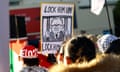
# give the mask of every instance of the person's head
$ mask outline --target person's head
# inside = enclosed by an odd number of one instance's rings
[[[83,34],[87,34],[86,30],[82,30],[81,29],[80,34],[85,35]]]
[[[24,64],[28,66],[34,66],[34,65],[38,66],[39,65],[38,52],[37,48],[36,48],[32,45],[27,45],[23,48],[22,49],[21,51],[20,49],[20,56],[23,60]]]
[[[51,23],[50,26],[51,30],[55,33],[57,33],[61,31],[64,31],[64,26],[65,28],[63,21],[63,19],[59,17],[54,17],[56,18],[51,19]]]
[[[63,61],[66,65],[66,60],[71,59],[69,60],[73,63],[85,61],[89,61],[96,57],[96,49],[94,43],[89,39],[83,36],[76,36],[78,37],[74,37],[67,41],[64,45],[63,53],[64,55],[63,54],[64,57],[64,61]]]
[[[109,47],[106,51],[105,53],[111,53],[115,54],[120,55],[120,39],[116,39],[118,40],[115,40],[111,43]]]
[[[109,47],[111,42],[119,38],[115,36],[110,34],[105,34],[107,35],[104,35],[97,40],[97,46],[99,50],[99,52],[103,53],[107,52],[106,51]]]

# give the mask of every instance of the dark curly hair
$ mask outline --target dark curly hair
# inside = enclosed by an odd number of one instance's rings
[[[69,56],[72,61],[72,62],[76,62],[78,59],[78,62],[83,61],[84,58],[86,61],[89,61],[96,57],[96,50],[95,45],[91,40],[84,36],[78,36],[76,37],[72,39],[71,38],[71,42],[70,40],[67,47],[69,47],[68,50],[68,52],[70,56]]]

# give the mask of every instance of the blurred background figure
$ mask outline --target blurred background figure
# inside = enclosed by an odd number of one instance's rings
[[[48,71],[44,68],[39,66],[38,52],[37,48],[35,48],[35,47],[31,45],[28,45],[24,47],[20,52],[20,56],[22,59],[23,63],[23,67],[21,71],[19,72],[46,72]]]
[[[110,53],[120,55],[120,39],[116,39],[118,40],[115,40],[111,43],[110,44],[109,48],[107,49],[105,53]]]
[[[108,48],[109,47],[111,42],[118,39],[119,38],[111,34],[106,34],[104,35],[97,40],[97,46],[99,50],[99,52],[104,53],[105,53]]]
[[[85,35],[87,34],[87,31],[86,30],[82,30],[81,29],[80,34]]]
[[[87,38],[94,42],[95,46],[97,41],[97,36],[93,34],[89,34],[85,36],[87,37]]]

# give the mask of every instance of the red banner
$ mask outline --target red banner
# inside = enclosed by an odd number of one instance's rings
[[[33,33],[40,32],[40,8],[38,7],[34,8],[24,8],[20,9],[22,8],[18,9],[11,9],[10,11],[10,15],[14,15],[25,16],[25,22],[26,20],[25,24],[26,22],[26,27],[27,33]]]

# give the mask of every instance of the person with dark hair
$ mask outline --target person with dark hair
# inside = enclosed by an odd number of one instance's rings
[[[118,40],[114,40],[111,44],[110,42],[110,46],[105,53],[111,53],[115,54],[120,55],[120,39],[116,39]]]
[[[89,62],[91,60],[96,57],[96,50],[95,45],[91,40],[84,36],[76,36],[78,37],[74,37],[67,41],[64,46],[63,51],[64,56],[63,54],[64,59],[63,60],[65,61],[62,61],[66,64],[72,63],[76,63],[77,61],[77,63],[85,61]]]
[[[20,72],[46,72],[48,71],[44,68],[39,66],[38,52],[37,48],[35,48],[35,47],[31,45],[28,45],[24,47],[20,52],[20,57],[22,58],[24,65],[24,66]]]

